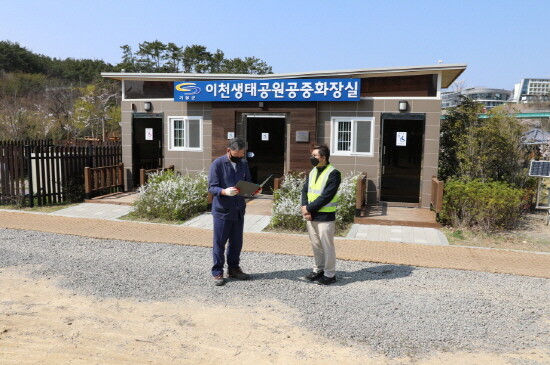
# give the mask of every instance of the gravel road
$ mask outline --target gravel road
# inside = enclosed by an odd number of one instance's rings
[[[36,277],[59,277],[62,286],[77,293],[99,297],[130,298],[142,301],[162,301],[184,299],[196,299],[212,305],[248,305],[251,309],[268,301],[277,301],[292,308],[298,313],[294,319],[299,324],[347,345],[366,346],[376,352],[390,357],[425,356],[436,351],[494,352],[498,353],[537,348],[549,352],[550,334],[550,281],[546,279],[466,271],[424,268],[345,261],[338,261],[338,283],[328,287],[317,286],[302,279],[310,270],[313,258],[259,253],[242,253],[242,267],[255,276],[250,282],[229,281],[224,287],[213,287],[210,276],[211,250],[198,247],[106,240],[22,230],[0,229],[0,267],[30,265]]]

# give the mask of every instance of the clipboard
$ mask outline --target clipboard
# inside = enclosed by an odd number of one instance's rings
[[[242,180],[237,183],[235,187],[239,189],[239,191],[237,195],[247,197],[252,197],[255,192],[260,188],[260,185],[246,181]]]
[[[237,195],[251,198],[255,192],[263,186],[273,175],[272,173],[271,175],[266,178],[261,184],[257,184],[242,180],[237,183],[235,187],[239,188],[239,192]]]

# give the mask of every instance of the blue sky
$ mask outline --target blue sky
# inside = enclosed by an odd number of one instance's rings
[[[288,1],[238,0],[228,1],[200,0],[144,1],[106,0],[39,0],[1,0],[0,40],[13,41],[34,52],[57,58],[95,58],[114,64],[120,62],[122,45],[127,44],[136,50],[140,42],[158,40],[165,43],[173,42],[181,46],[196,44],[204,45],[212,52],[219,48],[229,57],[255,56],[267,62],[276,73],[380,67],[394,67],[437,64],[439,59],[446,63],[465,63],[469,66],[461,78],[466,87],[482,86],[510,89],[523,78],[550,78],[550,0],[521,1],[455,0],[376,1],[364,0],[316,1],[296,0]]]

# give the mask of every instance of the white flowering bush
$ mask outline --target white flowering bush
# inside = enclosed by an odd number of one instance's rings
[[[301,213],[301,193],[305,180],[305,173],[290,173],[285,175],[282,183],[280,189],[274,191],[274,196],[272,210],[271,226],[275,228],[282,228],[290,230],[306,231],[306,224]]]
[[[349,223],[353,223],[355,215],[356,203],[356,197],[357,181],[360,174],[356,172],[351,172],[343,177],[338,192],[338,203],[336,209],[336,229],[345,229]]]
[[[285,175],[281,188],[274,192],[274,199],[272,211],[271,227],[291,230],[306,231],[306,222],[303,218],[301,212],[301,193],[306,178],[304,173],[291,173]],[[338,192],[338,202],[336,210],[336,229],[341,230],[345,229],[349,223],[353,222],[355,214],[356,184],[359,174],[360,173],[352,172],[343,177]]]
[[[208,182],[207,175],[203,172],[196,174],[177,174],[172,171],[169,170],[158,173],[150,174],[147,184],[139,188],[138,194],[138,198],[134,204],[135,209],[134,214],[139,217],[154,219],[158,218],[170,220],[186,220],[207,210],[207,196]]]

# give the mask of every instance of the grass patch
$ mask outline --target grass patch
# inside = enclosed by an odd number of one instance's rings
[[[265,232],[279,233],[286,234],[292,234],[307,235],[307,231],[303,230],[296,230],[288,229],[280,227],[273,227],[271,223],[270,223],[262,230]]]
[[[347,223],[343,229],[337,229],[335,235],[335,236],[340,237],[346,237],[350,230],[353,224],[354,223]]]
[[[167,224],[176,225],[180,225],[186,222],[188,220],[172,220],[160,218],[148,218],[137,215],[134,211],[131,212],[116,219],[131,221],[143,222],[152,223]]]
[[[0,209],[14,210],[23,211],[35,212],[48,213],[54,212],[59,210],[71,207],[78,205],[77,203],[63,203],[59,204],[45,206],[25,207],[18,205],[0,205]]]
[[[293,234],[308,235],[308,234],[307,230],[293,230],[277,227],[273,227],[271,223],[262,230],[265,232],[279,233],[286,234]],[[351,223],[346,225],[345,229],[341,230],[342,229],[337,229],[335,233],[335,237],[346,237],[353,224]]]
[[[472,230],[463,228],[457,229],[444,227],[441,230],[446,236],[451,245],[505,249],[545,252],[550,252],[550,226],[545,226],[543,215],[535,213],[536,214],[524,214],[520,219],[520,224],[516,228],[504,231],[490,233],[479,230]]]

